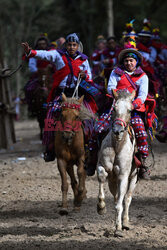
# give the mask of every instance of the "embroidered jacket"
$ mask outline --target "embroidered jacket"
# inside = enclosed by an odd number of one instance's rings
[[[58,86],[63,89],[63,88],[67,87],[74,88],[76,84],[77,80],[80,70],[81,70],[85,71],[86,75],[86,81],[91,80],[92,80],[91,70],[89,64],[87,56],[83,54],[78,51],[76,56],[74,59],[69,56],[66,50],[52,50],[48,51],[42,50],[31,50],[29,57],[33,57],[49,61],[55,64],[56,70],[57,70],[53,76],[54,80],[53,86],[50,95],[49,93],[48,101],[50,101],[53,92]]]
[[[145,110],[145,108],[144,103],[147,97],[148,93],[148,78],[144,71],[139,67],[131,74],[130,74],[122,69],[118,67],[117,68],[113,70],[111,74],[109,79],[108,86],[107,90],[109,94],[112,94],[112,89],[116,89],[117,90],[121,89],[125,89],[130,92],[137,89],[136,93],[136,97],[134,101],[133,102],[134,108],[139,111],[144,112]],[[126,75],[126,74],[128,74],[127,78]],[[130,78],[130,81],[127,79]]]

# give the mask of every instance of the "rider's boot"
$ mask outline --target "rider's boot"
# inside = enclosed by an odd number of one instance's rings
[[[149,157],[142,158],[142,156],[140,160],[142,165],[141,166],[139,172],[139,178],[142,179],[146,180],[150,180],[150,164],[148,158]]]
[[[46,146],[46,151],[44,153],[44,158],[45,162],[47,162],[54,161],[56,157],[54,149],[54,145],[52,144]]]

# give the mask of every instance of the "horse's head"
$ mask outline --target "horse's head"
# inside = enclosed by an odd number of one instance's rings
[[[62,104],[61,121],[63,129],[62,134],[63,139],[67,142],[68,145],[70,145],[77,131],[78,132],[81,128],[81,121],[79,116],[82,102],[83,102],[84,96],[77,100],[73,98],[67,98],[63,92],[62,97]]]
[[[133,108],[132,101],[134,98],[136,93],[134,91],[131,93],[124,91],[124,90],[117,92],[113,90],[113,94],[115,99],[115,104],[113,108],[113,121],[112,130],[117,140],[122,140],[124,133],[127,129],[130,121],[131,116],[131,112]]]

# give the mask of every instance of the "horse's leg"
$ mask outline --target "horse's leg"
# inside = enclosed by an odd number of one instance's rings
[[[78,189],[78,194],[75,200],[74,199],[74,203],[75,207],[80,207],[83,199],[86,195],[85,181],[86,177],[86,173],[84,167],[84,159],[82,158],[80,158],[77,165],[78,165],[77,172],[79,182]]]
[[[58,168],[61,176],[62,184],[61,188],[62,192],[62,210],[61,208],[60,213],[61,215],[68,214],[67,205],[67,195],[68,189],[67,174],[66,172],[67,164],[64,160],[58,158],[57,161]]]
[[[128,230],[129,230],[129,208],[131,203],[133,192],[136,186],[137,181],[137,177],[136,170],[135,168],[133,175],[129,181],[128,191],[127,192],[125,196],[125,207],[123,219],[123,224],[122,228]]]
[[[116,204],[117,200],[117,177],[114,171],[110,171],[112,172],[109,172],[108,177],[108,183],[110,191],[114,197],[114,201]]]
[[[97,174],[99,185],[99,191],[98,198],[97,211],[100,215],[104,214],[106,211],[105,197],[104,188],[104,184],[106,180],[106,178],[108,175],[104,168],[102,166],[98,166],[97,169]]]
[[[123,202],[125,195],[127,191],[128,183],[128,175],[127,173],[125,174],[120,174],[118,177],[118,197],[117,202],[115,207],[116,209],[116,227],[115,236],[121,237],[123,236],[122,231],[122,218],[123,206]]]
[[[75,200],[78,194],[78,184],[74,173],[74,169],[73,165],[69,165],[71,166],[68,166],[67,171],[69,175],[71,180],[71,185],[73,190],[74,196],[74,198]]]

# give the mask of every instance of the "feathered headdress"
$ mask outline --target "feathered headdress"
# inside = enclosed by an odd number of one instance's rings
[[[144,36],[151,37],[152,33],[151,35],[151,23],[149,19],[145,18],[143,21],[143,28],[138,34],[138,36]]]
[[[127,22],[125,26],[125,31],[123,33],[123,38],[132,36],[137,37],[137,35],[133,27],[133,22],[134,24],[135,19],[131,20],[128,24]]]
[[[136,43],[135,36],[133,36],[133,35],[129,37],[127,42],[124,43],[124,49],[119,53],[118,58],[119,63],[121,63],[125,55],[129,53],[135,54],[139,59],[139,60],[141,64],[143,57],[142,59],[142,54],[140,53],[136,47]]]

